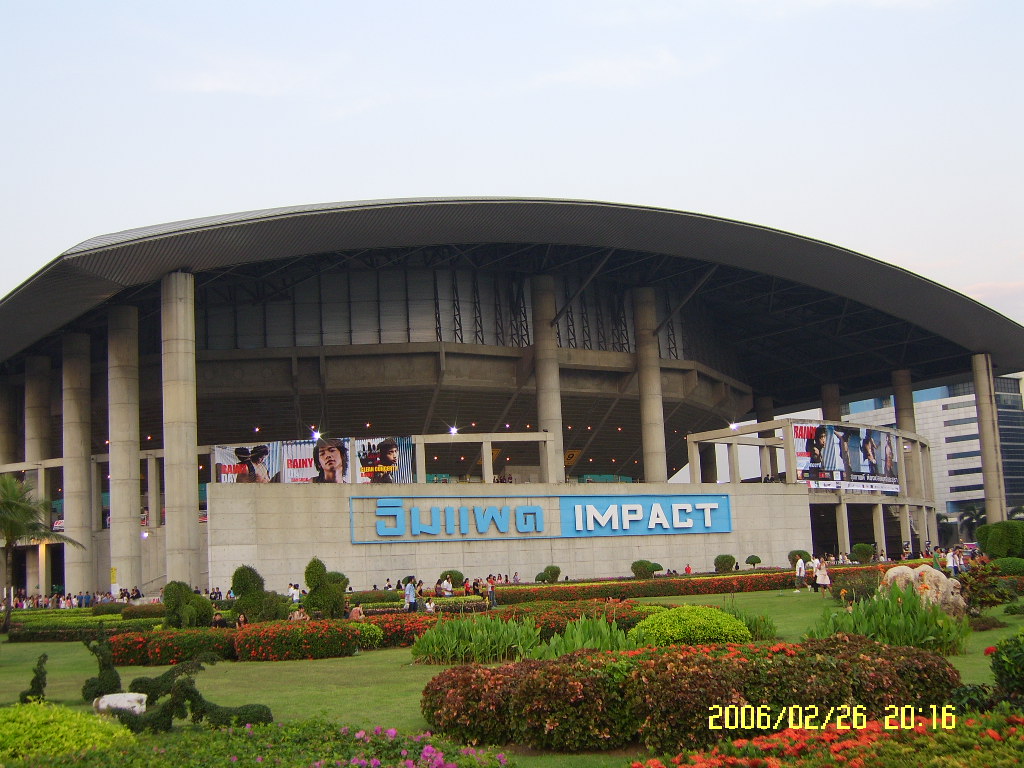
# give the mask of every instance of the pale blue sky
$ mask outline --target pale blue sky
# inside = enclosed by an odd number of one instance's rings
[[[512,195],[592,199],[669,207],[756,223],[819,238],[910,269],[982,301],[1024,324],[1024,148],[1024,4],[1018,0],[671,0],[663,2],[267,2],[3,2],[5,43],[0,54],[0,87],[7,109],[0,131],[5,151],[0,211],[1,296],[66,249],[94,235],[187,218],[301,203],[412,196]]]

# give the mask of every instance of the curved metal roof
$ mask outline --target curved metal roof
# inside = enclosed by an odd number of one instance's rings
[[[965,353],[988,352],[1000,373],[1024,370],[1024,327],[972,299],[908,271],[831,244],[766,227],[693,213],[603,202],[521,198],[439,198],[347,202],[288,207],[224,215],[158,225],[95,237],[69,249],[0,301],[0,360],[9,358],[130,287],[149,284],[177,268],[201,272],[292,257],[367,248],[371,249],[474,243],[507,243],[576,245],[675,257],[682,263],[717,265],[806,287],[868,307],[940,339],[948,348],[931,356],[957,357],[960,371]],[[797,334],[807,318],[799,313],[788,317],[773,317],[774,329],[789,323],[787,330]],[[941,367],[923,372],[926,376],[951,374]],[[692,268],[683,281],[696,281]]]

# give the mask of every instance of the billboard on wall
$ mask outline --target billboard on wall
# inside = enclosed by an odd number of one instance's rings
[[[898,437],[891,431],[885,429],[815,423],[794,424],[797,453],[797,476],[812,488],[899,492],[898,469]]]
[[[414,449],[411,436],[370,438],[319,438],[267,443],[258,445],[214,446],[212,452],[219,483],[414,483]]]

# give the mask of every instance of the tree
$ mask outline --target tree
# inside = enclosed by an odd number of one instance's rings
[[[52,531],[49,522],[50,502],[33,498],[31,485],[18,480],[12,475],[0,475],[0,536],[3,540],[5,601],[3,618],[0,624],[0,633],[6,633],[9,628],[14,580],[13,569],[13,557],[15,548],[20,545],[54,543],[61,543],[84,549],[82,544],[62,534]]]
[[[976,529],[987,522],[987,516],[983,507],[979,508],[974,505],[968,505],[963,508],[958,517],[958,532],[962,541],[974,541],[976,536]]]

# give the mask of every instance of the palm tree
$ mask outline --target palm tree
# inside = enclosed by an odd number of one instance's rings
[[[963,508],[958,517],[959,529],[959,534],[962,541],[975,541],[976,529],[987,522],[987,516],[985,510],[974,505],[968,505]]]
[[[53,532],[49,523],[50,502],[33,498],[31,485],[18,480],[12,475],[0,475],[0,537],[3,541],[4,561],[4,582],[5,594],[3,619],[0,623],[0,633],[6,633],[9,627],[14,579],[13,574],[13,554],[16,546],[28,544],[62,543],[77,547],[84,548],[80,543],[62,534]]]

